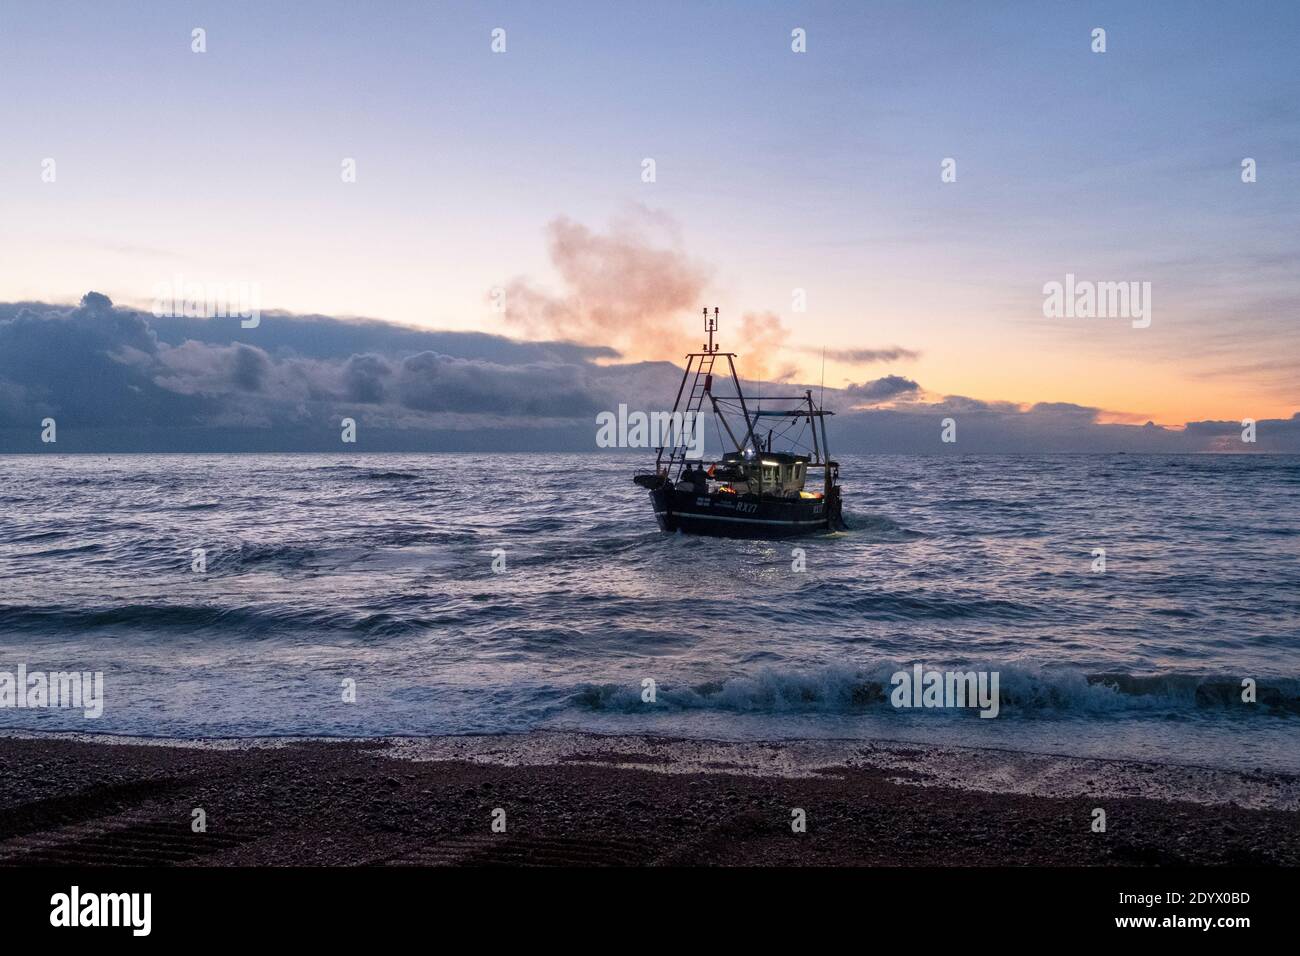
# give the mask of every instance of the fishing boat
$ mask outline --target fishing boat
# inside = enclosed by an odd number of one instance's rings
[[[830,414],[815,402],[810,388],[801,395],[745,395],[736,368],[736,353],[721,353],[714,339],[719,324],[717,307],[703,310],[708,339],[700,352],[689,353],[670,419],[688,424],[676,433],[675,444],[658,446],[654,472],[634,475],[635,483],[647,489],[658,525],[662,530],[714,536],[755,538],[788,537],[843,528],[838,463],[830,458],[825,421]],[[712,461],[688,457],[701,446],[690,430],[706,427],[709,412],[724,452]]]

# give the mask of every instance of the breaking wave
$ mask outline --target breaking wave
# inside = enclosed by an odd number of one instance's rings
[[[1212,709],[1246,717],[1300,715],[1300,678],[1259,679],[1255,684],[1256,705],[1244,703],[1242,678],[1236,676],[1089,674],[1079,671],[971,664],[946,668],[925,667],[926,671],[997,672],[1001,716],[1121,714],[1127,712],[1178,714]],[[854,713],[880,709],[891,710],[892,675],[900,671],[911,672],[912,664],[902,663],[865,670],[834,668],[792,673],[767,668],[753,675],[692,683],[660,683],[656,688],[656,705],[675,710],[713,710],[743,713]],[[642,687],[607,684],[584,684],[569,698],[572,705],[592,711],[645,712]]]

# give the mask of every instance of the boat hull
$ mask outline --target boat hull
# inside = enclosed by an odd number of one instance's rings
[[[789,537],[827,531],[832,527],[832,517],[823,499],[783,499],[723,494],[702,494],[664,486],[649,491],[657,522],[662,530],[721,537],[760,538]]]

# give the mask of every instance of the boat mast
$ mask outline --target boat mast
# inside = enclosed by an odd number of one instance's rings
[[[708,396],[714,410],[734,443],[736,439],[724,417],[718,413],[717,400],[712,392],[712,372],[717,356],[727,357],[732,378],[739,394],[739,384],[734,363],[734,353],[719,353],[720,346],[713,339],[718,327],[719,308],[715,307],[711,317],[708,308],[704,306],[703,311],[707,341],[702,346],[703,352],[688,353],[686,365],[673,408],[673,413],[695,414],[694,427],[703,427],[698,418],[703,403],[704,395]],[[657,449],[656,472],[662,471],[664,452],[669,451],[667,467],[670,471],[680,456],[682,467],[686,460],[686,448],[682,445],[671,449],[662,446]],[[686,392],[686,384],[694,373],[694,379],[690,393]],[[686,408],[681,407],[684,393],[686,397]],[[741,404],[744,408],[744,395],[740,395]],[[750,421],[745,413],[747,426]]]
[[[814,419],[813,414],[815,409],[811,397],[811,390],[807,389],[806,394],[809,410],[809,414],[808,423],[810,427],[810,431],[813,444],[814,456],[814,462],[820,464],[822,459],[820,453],[817,435],[817,425]]]

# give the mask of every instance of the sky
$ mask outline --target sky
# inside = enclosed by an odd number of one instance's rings
[[[252,422],[193,359],[181,384],[176,328],[149,316],[160,282],[252,285],[265,313],[381,319],[427,331],[486,333],[485,343],[577,341],[595,352],[510,353],[524,367],[570,362],[570,380],[672,360],[698,345],[698,308],[720,306],[723,340],[751,377],[827,385],[847,408],[901,415],[955,407],[1067,413],[1073,423],[1185,430],[1188,422],[1290,421],[1300,406],[1300,75],[1300,5],[1292,3],[559,3],[12,3],[0,9],[0,302],[42,304],[27,315],[64,322],[89,290],[142,314],[158,342],[148,382],[217,403],[229,422]],[[1150,322],[1044,316],[1044,286],[1069,275],[1097,282],[1150,282]],[[83,369],[55,362],[38,382],[20,369],[0,386],[15,428],[34,412],[93,405],[53,384],[59,374],[85,389]],[[278,368],[305,354],[324,319],[278,338],[269,315],[259,327],[228,334]],[[420,374],[397,332],[379,352],[399,375]],[[0,332],[13,357],[43,341],[28,325]],[[573,389],[557,388],[546,414],[586,414]],[[284,385],[247,367],[231,387]],[[459,362],[497,362],[500,356],[436,352]],[[315,356],[344,368],[354,352]],[[1256,182],[1241,181],[1246,157],[1255,159]],[[1092,51],[1096,27],[1106,30],[1106,52]],[[98,299],[72,323],[106,313]],[[205,30],[206,52],[191,49],[196,27]],[[794,29],[804,30],[806,52],[791,49]],[[955,181],[942,181],[944,159],[955,160]],[[505,52],[491,49],[496,28],[505,31]],[[121,341],[102,344],[120,365]]]

